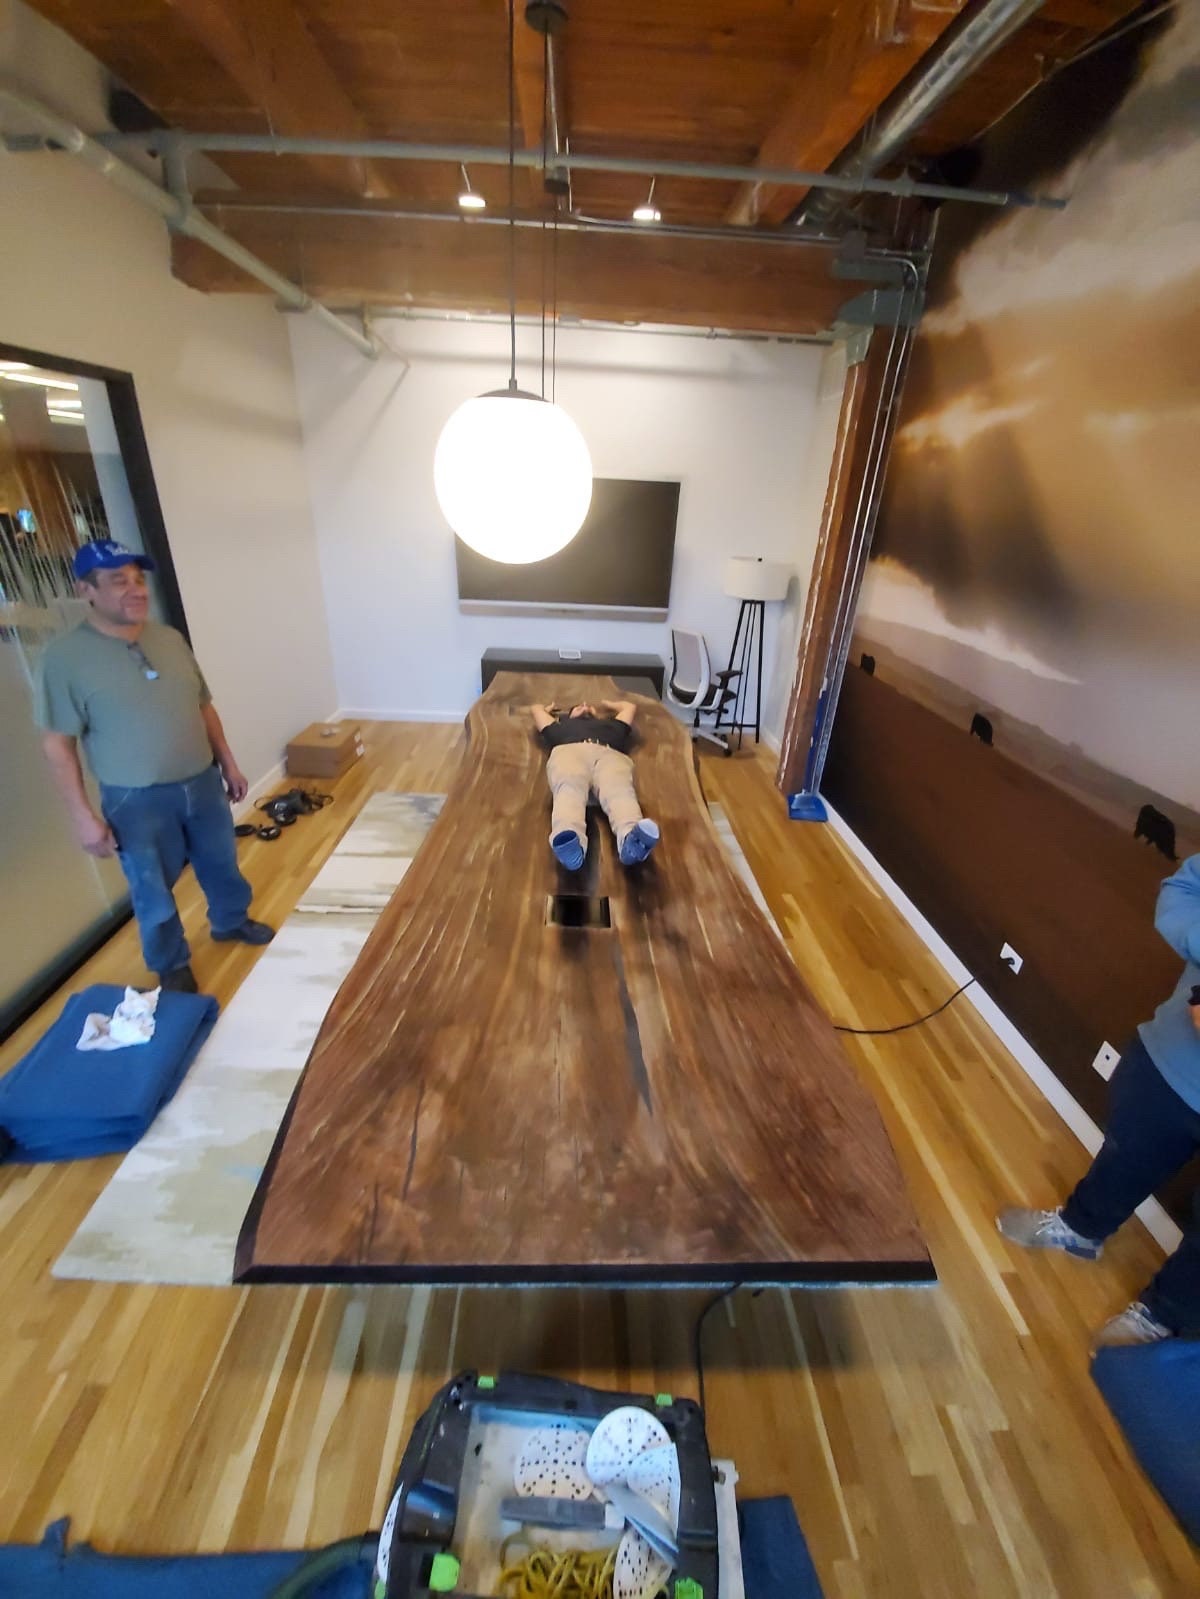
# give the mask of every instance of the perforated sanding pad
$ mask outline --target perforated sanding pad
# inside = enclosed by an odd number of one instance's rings
[[[535,1429],[526,1441],[516,1464],[513,1483],[519,1495],[582,1500],[592,1497],[594,1488],[585,1464],[588,1442],[588,1432],[570,1424],[555,1424]]]

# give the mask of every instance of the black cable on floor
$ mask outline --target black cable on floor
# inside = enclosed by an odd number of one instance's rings
[[[732,1295],[737,1290],[738,1284],[731,1284],[711,1298],[697,1316],[693,1330],[693,1352],[697,1378],[698,1400],[701,1413],[705,1414],[705,1384],[702,1341],[704,1324],[710,1312]]]
[[[834,1024],[835,1031],[864,1036],[879,1036],[901,1032],[921,1024],[940,1014],[960,995],[969,987],[977,981],[976,977],[971,977],[950,995],[941,1005],[926,1014],[901,1024],[882,1028],[859,1028]]]

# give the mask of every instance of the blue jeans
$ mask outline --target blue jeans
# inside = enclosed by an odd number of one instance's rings
[[[101,785],[101,809],[117,840],[118,856],[129,884],[147,968],[161,976],[189,963],[190,953],[172,891],[186,863],[190,862],[208,903],[210,923],[214,934],[232,933],[246,918],[253,892],[238,867],[231,812],[219,770],[214,764],[187,781],[130,788]]]
[[[1109,1113],[1103,1145],[1087,1173],[1062,1208],[1063,1221],[1082,1236],[1098,1241],[1107,1238],[1129,1218],[1139,1204],[1183,1168],[1200,1149],[1200,1112],[1191,1108],[1165,1081],[1137,1034],[1124,1052],[1110,1082]],[[1200,1188],[1193,1197],[1193,1220],[1181,1243],[1140,1297],[1157,1321],[1179,1333],[1200,1332]]]

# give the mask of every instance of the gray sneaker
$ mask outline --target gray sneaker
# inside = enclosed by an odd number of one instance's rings
[[[1124,1345],[1153,1343],[1174,1337],[1172,1330],[1161,1323],[1151,1314],[1144,1303],[1138,1301],[1130,1304],[1125,1310],[1109,1320],[1096,1336],[1093,1344],[1094,1348]]]
[[[1009,1241],[1026,1248],[1055,1249],[1088,1260],[1099,1259],[1103,1251],[1103,1244],[1080,1235],[1062,1221],[1060,1209],[1040,1210],[1012,1207],[1001,1212],[996,1223],[999,1232]]]

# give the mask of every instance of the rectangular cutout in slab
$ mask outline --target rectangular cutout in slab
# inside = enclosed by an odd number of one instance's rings
[[[592,930],[607,929],[611,927],[609,897],[558,894],[547,896],[546,924],[568,928]]]

